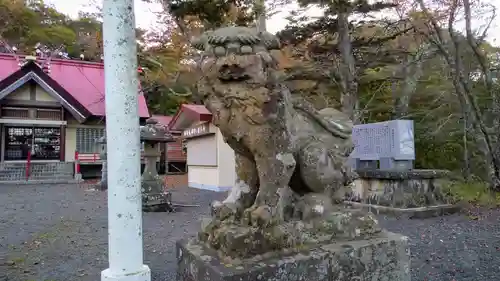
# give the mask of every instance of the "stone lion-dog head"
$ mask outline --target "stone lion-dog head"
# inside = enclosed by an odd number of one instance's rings
[[[273,77],[273,72],[277,67],[277,60],[271,55],[270,50],[280,50],[280,44],[278,38],[269,32],[260,32],[253,28],[241,27],[225,27],[216,30],[206,32],[191,44],[197,49],[203,51],[201,66],[202,79],[206,84],[211,85],[210,91],[223,96],[233,95],[241,91],[253,90],[260,87],[267,85]]]

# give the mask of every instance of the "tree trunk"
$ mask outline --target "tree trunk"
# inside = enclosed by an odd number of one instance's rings
[[[348,115],[352,119],[354,124],[358,124],[360,122],[358,93],[358,85],[356,79],[355,60],[352,51],[352,47],[350,35],[349,20],[349,13],[343,12],[338,14],[338,22],[339,44],[341,59],[339,73],[342,91],[341,102],[342,111]]]
[[[464,160],[463,169],[463,173],[465,180],[469,180],[471,176],[469,151],[468,148],[468,120],[467,113],[468,113],[465,109],[463,116],[463,162]]]
[[[256,26],[258,31],[262,32],[267,31],[266,18],[266,13],[265,0],[256,0],[256,5],[258,8],[258,13],[256,21]]]
[[[407,54],[401,70],[401,75],[403,80],[402,85],[399,91],[394,91],[394,100],[393,119],[401,119],[408,115],[409,106],[410,100],[417,88],[417,83],[422,75],[420,58],[416,55],[411,55]]]
[[[469,73],[465,73],[463,65],[462,50],[462,46],[455,32],[454,24],[455,22],[459,5],[459,0],[452,0],[448,12],[448,34],[453,44],[452,55],[446,46],[448,42],[445,38],[442,33],[444,29],[441,27],[425,5],[423,0],[416,0],[431,23],[432,33],[427,35],[430,42],[434,45],[450,67],[450,72],[462,109],[462,113],[467,115],[475,130],[476,140],[482,144],[484,149],[484,161],[488,168],[489,179],[490,187],[494,190],[500,191],[500,154],[497,142],[498,127],[494,126],[494,130],[489,129],[485,122],[485,115],[478,104],[470,83]],[[463,1],[466,26],[466,32],[469,46],[473,49],[475,56],[479,63],[484,79],[485,85],[495,103],[497,99],[492,86],[491,73],[486,63],[486,59],[484,54],[478,47],[472,34],[471,23],[471,8],[468,0]],[[499,104],[493,104],[492,107],[496,108]]]

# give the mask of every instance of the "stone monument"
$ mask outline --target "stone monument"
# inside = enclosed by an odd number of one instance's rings
[[[174,141],[173,137],[165,126],[159,124],[157,120],[150,117],[146,122],[146,126],[141,126],[140,133],[141,141],[144,142],[144,151],[145,167],[141,177],[141,185],[142,195],[143,211],[148,212],[157,212],[172,211],[171,198],[171,194],[164,190],[165,183],[158,174],[156,164],[157,160],[160,155],[159,146],[160,143],[166,143]]]
[[[96,186],[99,190],[104,191],[108,189],[107,180],[107,163],[106,142],[106,136],[99,137],[96,141],[99,147],[100,158],[102,162],[101,176],[101,180],[96,184]]]
[[[355,207],[368,209],[375,213],[382,213],[413,218],[423,218],[454,213],[460,210],[460,206],[454,204],[446,195],[443,188],[449,184],[450,172],[442,170],[420,169],[414,169],[415,153],[414,133],[412,120],[391,120],[389,121],[358,125],[354,126],[352,136],[354,149],[350,156],[350,161],[359,176],[353,183],[353,187],[347,195],[345,204]]]
[[[413,169],[413,165],[415,158],[415,150],[414,137],[413,120],[391,120],[389,121],[357,125],[353,127],[352,134],[354,149],[350,156],[353,165],[355,170],[377,170],[404,171]]]
[[[205,219],[198,237],[181,241],[177,243],[178,281],[216,280],[253,281],[257,280],[280,281],[312,280],[316,281],[387,280],[410,281],[408,238],[381,229],[373,214],[355,209],[346,209],[342,204],[346,186],[350,185],[356,176],[347,160],[352,147],[351,135],[352,123],[343,113],[331,108],[317,111],[307,102],[299,98],[292,99],[289,91],[276,77],[277,62],[270,51],[280,49],[280,43],[274,35],[243,27],[227,27],[204,33],[193,45],[204,53],[198,90],[205,105],[213,115],[213,122],[220,130],[226,141],[235,151],[237,180],[228,197],[222,202],[212,203],[212,217]]]

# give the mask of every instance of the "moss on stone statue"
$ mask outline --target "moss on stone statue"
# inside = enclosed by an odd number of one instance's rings
[[[250,258],[254,256],[273,252],[279,253],[286,249],[291,252],[295,252],[322,244],[328,244],[338,240],[352,240],[369,238],[381,231],[377,221],[372,214],[368,214],[360,210],[337,210],[307,220],[297,219],[266,226],[268,227],[246,225],[240,221],[228,220],[221,221],[217,219],[205,219],[198,237],[210,247],[218,251],[221,257],[229,257],[235,259]]]

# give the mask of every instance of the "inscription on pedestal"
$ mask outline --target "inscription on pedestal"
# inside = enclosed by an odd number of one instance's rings
[[[169,201],[169,197],[167,193],[162,193],[164,194],[145,194],[143,197],[143,198],[145,202],[143,203],[150,205],[161,204],[170,203]]]
[[[150,202],[166,203],[166,201],[163,195],[152,195],[148,194],[147,196],[146,194],[146,199],[149,203]]]

